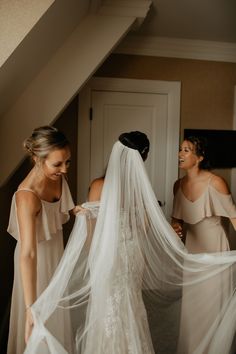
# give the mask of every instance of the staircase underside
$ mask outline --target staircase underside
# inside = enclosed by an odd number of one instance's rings
[[[149,0],[123,0],[104,1],[99,7],[99,2],[94,2],[88,9],[86,1],[71,1],[55,0],[45,13],[10,55],[0,68],[0,95],[1,99],[0,108],[0,161],[1,165],[0,186],[8,179],[18,166],[24,156],[21,146],[23,141],[35,127],[46,124],[51,124],[65,108],[84,84],[120,42],[134,24],[143,19],[147,14],[150,4]],[[80,12],[75,15],[75,11],[79,11],[78,4],[80,2]],[[65,7],[70,2],[70,8]],[[74,16],[69,16],[72,11]]]

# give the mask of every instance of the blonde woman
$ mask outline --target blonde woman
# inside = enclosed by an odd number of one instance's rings
[[[71,156],[69,142],[63,133],[50,126],[44,126],[34,130],[31,136],[24,141],[24,148],[35,164],[29,173],[20,184],[13,197],[12,202],[8,231],[17,241],[14,259],[14,282],[13,286],[8,347],[8,354],[22,354],[32,329],[33,323],[30,306],[47,286],[63,254],[63,242],[62,225],[69,220],[69,211],[76,211],[69,189],[66,178],[66,174],[70,164]],[[58,329],[64,331],[62,319],[58,323]]]

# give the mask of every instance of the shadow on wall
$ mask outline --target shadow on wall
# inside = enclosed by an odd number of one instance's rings
[[[6,230],[8,223],[11,201],[12,196],[18,185],[22,179],[29,169],[29,161],[24,161],[20,168],[12,177],[5,186],[0,189],[0,213],[1,217],[0,230],[0,251],[1,255],[0,260],[0,283],[3,284],[0,294],[0,316],[1,320],[0,325],[0,353],[2,354],[6,353],[6,344],[8,333],[9,315],[11,298],[10,298],[12,289],[13,277],[13,261],[15,244],[16,244],[15,240],[8,234]]]
[[[16,171],[3,187],[0,188],[0,213],[1,217],[0,226],[0,282],[1,286],[0,299],[0,354],[6,354],[9,321],[9,317],[11,302],[11,296],[13,280],[14,266],[14,249],[17,242],[7,232],[8,222],[12,197],[19,184],[23,179],[32,167],[32,163],[29,159],[25,159]],[[69,170],[68,177],[70,188],[74,201],[76,203],[77,163],[77,144],[78,100],[78,95],[74,99],[56,121],[54,126],[64,132],[71,144],[72,160],[71,166]],[[64,230],[65,242],[66,242],[70,233],[73,224],[73,220],[69,220],[71,221],[65,225]]]

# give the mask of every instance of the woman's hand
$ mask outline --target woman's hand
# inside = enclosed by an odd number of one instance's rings
[[[34,323],[33,320],[33,318],[30,307],[29,306],[26,310],[26,315],[25,332],[25,343],[27,343],[32,331]]]
[[[72,210],[72,212],[75,216],[77,213],[83,212],[83,213],[87,211],[88,210],[84,208],[80,205],[76,205]]]
[[[183,228],[181,223],[175,220],[172,220],[172,221],[171,225],[174,230],[181,239],[182,239],[183,235]]]

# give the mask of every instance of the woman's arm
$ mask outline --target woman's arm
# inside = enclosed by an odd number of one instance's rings
[[[20,241],[20,267],[21,277],[24,295],[26,315],[25,341],[27,341],[31,333],[33,323],[29,307],[33,304],[36,299],[37,265],[37,251],[36,228],[36,219],[37,215],[40,210],[41,206],[40,200],[32,192],[24,191],[19,191],[16,195],[16,199],[17,215],[19,227]]]
[[[104,177],[96,179],[91,183],[89,190],[88,199],[89,202],[96,201],[100,201],[102,190],[104,182]]]
[[[104,178],[102,177],[94,180],[93,180],[89,188],[88,198],[88,202],[92,202],[99,201],[101,196],[102,189],[104,182]],[[87,210],[80,205],[76,205],[70,212],[72,215],[76,215],[77,213],[86,211]]]
[[[230,194],[230,191],[228,186],[226,182],[222,177],[216,175],[212,175],[214,176],[211,179],[210,184],[219,192],[223,194]]]
[[[211,185],[219,192],[226,195],[230,194],[230,191],[228,186],[226,182],[222,177],[215,175],[214,176],[211,181]],[[236,230],[236,218],[230,218],[230,220],[235,230]]]

